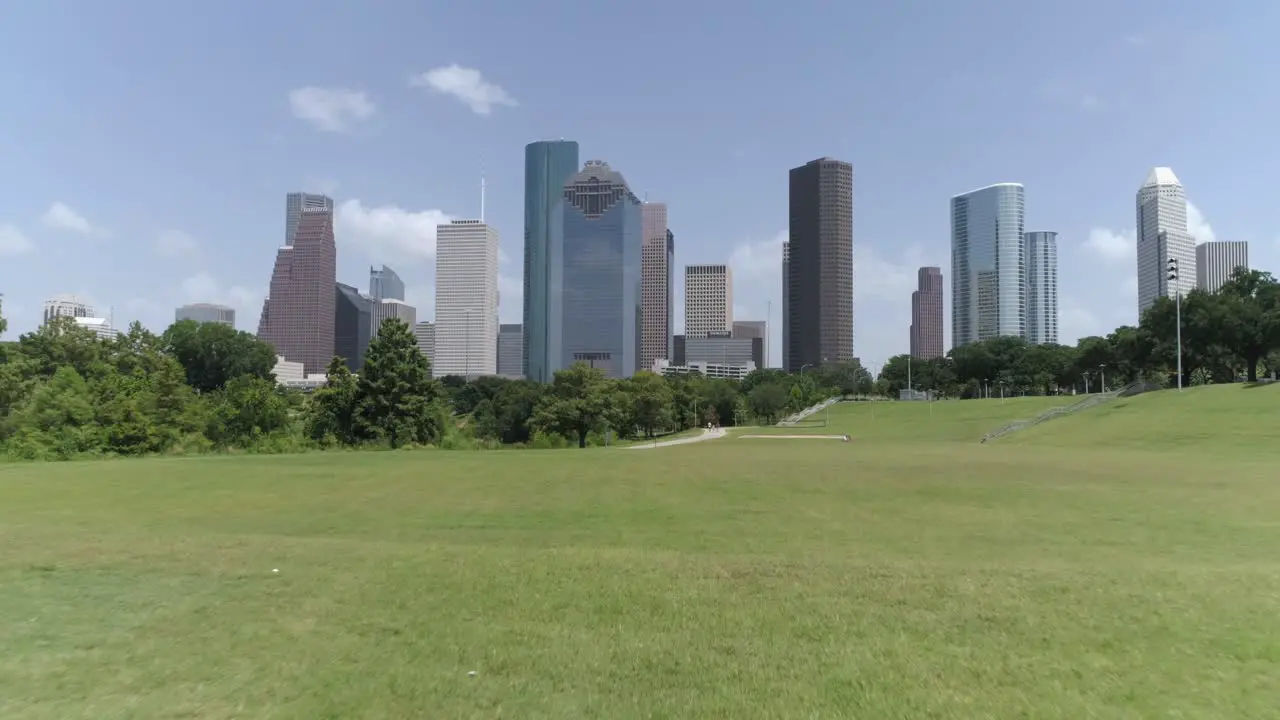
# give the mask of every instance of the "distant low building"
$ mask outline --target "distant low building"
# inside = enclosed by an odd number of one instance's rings
[[[754,363],[749,361],[744,364],[727,365],[718,363],[692,362],[686,365],[675,365],[664,359],[655,360],[651,369],[656,374],[667,376],[680,375],[695,372],[709,378],[741,380],[757,369]]]
[[[178,307],[175,312],[175,321],[191,320],[201,323],[211,322],[224,324],[235,327],[235,310],[229,306],[206,303],[194,303]]]
[[[109,319],[90,317],[75,317],[74,321],[78,327],[82,327],[91,331],[101,340],[111,340],[116,338],[119,334],[118,330],[114,329],[111,325]]]
[[[272,371],[278,385],[290,389],[313,390],[324,385],[327,381],[327,375],[320,373],[306,375],[303,363],[289,361],[283,356],[277,356],[277,361]]]

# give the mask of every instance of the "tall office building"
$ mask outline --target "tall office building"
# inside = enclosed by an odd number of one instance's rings
[[[952,347],[1000,336],[1026,337],[1025,291],[1026,267],[1024,252],[1024,187],[1016,183],[1000,183],[955,196],[951,200],[952,299]]]
[[[336,304],[336,250],[333,225],[333,211],[325,208],[303,208],[291,244],[279,248],[258,328],[258,337],[274,347],[276,353],[289,361],[302,363],[306,374],[323,373],[334,354],[334,324]]]
[[[76,295],[61,294],[45,300],[43,310],[43,324],[47,324],[57,317],[88,318],[95,316],[93,308],[85,301]]]
[[[577,172],[579,165],[579,147],[575,141],[556,140],[530,143],[525,149],[524,244],[522,365],[524,377],[541,382],[551,382],[555,368],[559,366],[563,334],[561,323],[563,309],[562,294],[559,290],[563,281],[565,182]]]
[[[749,339],[753,341],[752,359],[757,368],[766,368],[768,359],[768,345],[767,320],[735,320],[732,324],[732,337],[739,339]]]
[[[312,209],[319,209],[332,211],[334,207],[333,200],[325,195],[302,192],[286,194],[286,228],[284,245],[289,246],[293,245],[295,233],[303,210]]]
[[[790,243],[784,241],[782,245],[782,311],[781,315],[782,325],[782,368],[789,372],[791,367],[789,361],[790,335],[789,294]]]
[[[430,361],[434,364],[435,346],[435,325],[431,322],[417,322],[413,328],[413,332],[419,351]]]
[[[235,327],[235,309],[224,305],[204,303],[194,303],[178,307],[175,312],[175,322],[186,320],[191,320],[201,323],[211,322],[224,324]]]
[[[416,323],[416,309],[404,303],[405,297],[405,284],[395,271],[384,264],[381,268],[370,267],[369,278],[369,297],[372,302],[372,337],[377,338],[383,320],[394,317],[406,322],[411,326]]]
[[[523,346],[522,333],[522,326],[518,324],[500,324],[497,345],[497,375],[512,378],[522,377],[522,350]]]
[[[789,241],[787,297],[787,371],[796,372],[807,366],[853,359],[853,274],[854,270],[852,216],[853,208],[852,167],[849,163],[824,157],[791,170],[789,181]]]
[[[559,332],[550,334],[551,372],[581,361],[602,370],[608,377],[628,377],[636,373],[640,347],[641,252],[643,241],[642,204],[628,186],[623,176],[603,161],[590,161],[564,184],[562,270],[562,301],[558,318]]]
[[[334,355],[344,359],[348,368],[353,372],[359,372],[362,367],[369,344],[372,338],[373,316],[373,303],[371,299],[361,294],[357,288],[341,283],[335,283]]]
[[[1186,195],[1183,187],[1170,168],[1158,167],[1151,171],[1137,194],[1136,254],[1138,287],[1138,319],[1160,296],[1173,297],[1180,291],[1184,295],[1195,287],[1197,279],[1195,242],[1188,232],[1186,212]],[[1167,262],[1171,258],[1176,258],[1179,272],[1177,282],[1169,282]]]
[[[405,301],[405,285],[403,281],[395,271],[384,264],[381,268],[370,267],[369,280],[369,297],[378,300],[387,299]]]
[[[1244,241],[1213,241],[1199,244],[1195,247],[1196,259],[1196,285],[1199,289],[1211,293],[1217,292],[1231,277],[1236,268],[1249,269],[1248,252],[1248,244]]]
[[[1058,260],[1056,232],[1034,231],[1024,234],[1024,257],[1026,269],[1025,290],[1026,340],[1033,344],[1058,344]]]
[[[731,334],[733,329],[733,297],[732,270],[726,265],[691,265],[685,267],[685,338],[701,338]]]
[[[918,359],[932,359],[941,358],[944,354],[943,329],[943,277],[939,267],[921,267],[918,271],[918,289],[912,292],[911,303],[912,317],[910,329],[910,355]]]
[[[646,203],[642,207],[643,240],[641,264],[641,340],[639,369],[650,369],[655,359],[670,359],[673,330],[673,295],[672,268],[674,256],[674,237],[668,227],[667,206],[663,203]]]
[[[498,315],[499,297],[498,288],[499,236],[496,230],[480,220],[455,220],[437,227],[434,376],[456,375],[469,378],[497,374]]]

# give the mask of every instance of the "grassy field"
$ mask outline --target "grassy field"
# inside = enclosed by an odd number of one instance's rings
[[[793,426],[749,429],[750,434],[848,434],[854,439],[864,441],[907,443],[950,441],[978,441],[984,433],[1019,419],[1034,417],[1055,406],[1071,404],[1081,398],[1066,396],[1014,398],[977,401],[899,402],[844,402],[835,404]]]
[[[1280,518],[1275,445],[1234,440],[1227,434],[1275,424],[1280,389],[1213,388],[1135,398],[981,446],[975,439],[1020,409],[996,402],[936,406],[932,427],[910,406],[832,411],[856,442],[718,440],[639,453],[608,450],[376,453],[126,461],[1,467],[0,480],[0,717],[7,718],[779,718],[1271,718],[1280,706]],[[892,429],[930,428],[911,441]]]

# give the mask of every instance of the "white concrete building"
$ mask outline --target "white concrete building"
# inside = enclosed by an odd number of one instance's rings
[[[482,220],[455,220],[437,227],[436,267],[435,339],[433,373],[435,377],[455,375],[471,378],[476,376],[497,374],[498,308],[499,304],[498,281],[499,233]]]
[[[1217,292],[1231,276],[1237,267],[1249,270],[1248,251],[1248,243],[1243,241],[1212,241],[1199,244],[1195,247],[1196,259],[1196,287],[1210,293]]]
[[[685,339],[732,334],[733,324],[733,295],[732,270],[726,265],[691,265],[685,267]]]
[[[423,321],[414,325],[413,332],[419,351],[430,361],[434,362],[435,334],[435,325],[431,322]]]
[[[46,324],[57,317],[80,317],[87,318],[95,316],[93,308],[81,298],[75,295],[62,294],[46,300],[44,304],[42,324]]]
[[[79,327],[85,328],[91,331],[101,340],[110,340],[114,339],[119,335],[119,331],[112,327],[110,321],[104,318],[86,317],[74,317],[75,324]]]
[[[696,371],[705,377],[712,378],[741,380],[757,369],[753,361],[742,364],[729,364],[698,362],[690,362],[686,365],[680,366],[674,365],[665,359],[654,360],[651,370],[656,374],[667,376],[685,374]]]
[[[1195,287],[1197,278],[1195,242],[1188,231],[1185,190],[1170,168],[1158,166],[1150,172],[1136,196],[1136,251],[1138,290],[1138,318],[1161,296],[1173,298],[1179,291],[1184,295]],[[1179,272],[1177,282],[1168,281],[1168,262],[1169,258],[1176,258]]]
[[[276,355],[277,361],[272,371],[278,385],[286,388],[306,390],[313,390],[322,386],[327,382],[327,375],[320,373],[306,374],[303,363],[289,361],[283,356]]]

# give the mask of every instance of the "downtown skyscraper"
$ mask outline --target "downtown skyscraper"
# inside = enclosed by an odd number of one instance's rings
[[[912,318],[909,331],[910,349],[911,356],[918,359],[935,359],[944,356],[943,329],[943,280],[941,269],[937,267],[921,267],[918,271],[918,288],[912,293],[911,302]]]
[[[852,216],[853,194],[852,166],[848,163],[824,157],[791,170],[789,180],[789,243],[786,247],[787,280],[785,284],[784,353],[787,372],[797,372],[804,367],[851,360],[854,356],[853,277],[854,270]]]
[[[1210,241],[1196,245],[1196,287],[1206,292],[1215,293],[1230,279],[1236,268],[1249,269],[1248,244],[1244,241]]]
[[[1024,257],[1026,269],[1025,290],[1026,340],[1033,344],[1058,344],[1058,268],[1057,233],[1049,231],[1033,231],[1024,234]]]
[[[563,333],[563,296],[561,289],[564,279],[564,222],[565,184],[579,169],[579,146],[575,141],[556,140],[530,143],[525,149],[522,356],[523,376],[539,382],[551,382],[555,368],[560,368]]]
[[[1017,183],[1000,183],[951,197],[952,305],[952,348],[999,336],[1025,337],[1027,328],[1025,283],[1026,267],[1024,252],[1024,187]]]
[[[621,174],[604,161],[587,161],[581,170],[564,183],[562,213],[562,250],[560,271],[562,300],[559,310],[559,336],[552,334],[548,346],[551,372],[582,362],[602,370],[607,377],[624,378],[635,374],[640,357],[641,305],[641,259],[643,240],[642,205]]]
[[[334,332],[336,299],[336,249],[333,223],[334,215],[331,201],[328,206],[304,207],[300,212],[290,243],[279,248],[270,282],[269,296],[264,300],[257,337],[275,348],[276,353],[290,361],[302,363],[307,374],[323,373],[335,352]]]
[[[304,192],[288,193],[286,199],[286,224],[284,245],[292,245],[297,228],[303,211],[311,209],[334,210],[334,204],[333,199],[325,195]]]
[[[672,268],[674,257],[674,236],[668,227],[667,205],[647,202],[642,205],[643,241],[641,263],[641,331],[639,369],[650,369],[656,359],[671,359],[673,330],[673,295]]]
[[[1186,191],[1169,167],[1157,167],[1150,172],[1136,196],[1136,251],[1138,290],[1138,319],[1160,296],[1174,298],[1179,292],[1184,296],[1196,286],[1197,272],[1195,243],[1188,230]],[[1177,260],[1178,277],[1176,281],[1168,280],[1168,262],[1171,258]]]
[[[454,220],[437,228],[435,314],[435,351],[433,361],[433,376],[440,377],[455,375],[470,379],[481,375],[497,375],[499,320],[498,264],[500,239],[497,230],[481,220]]]

